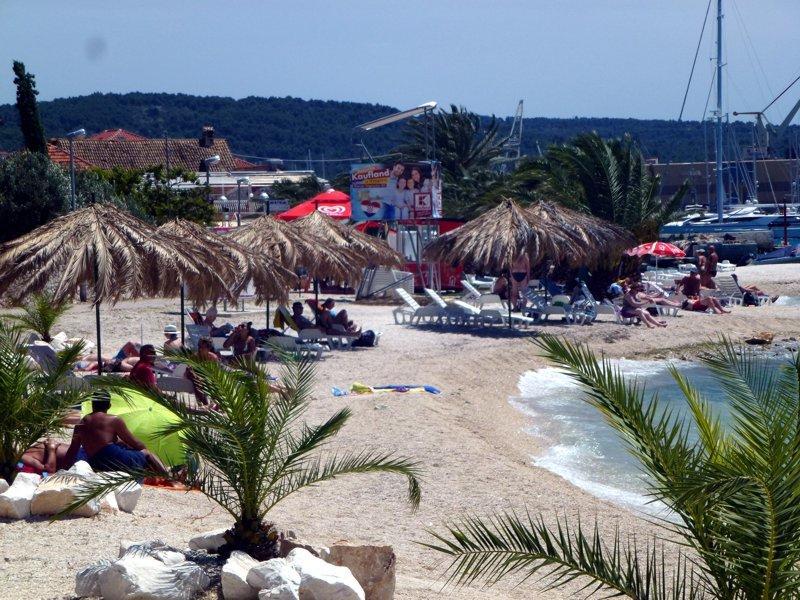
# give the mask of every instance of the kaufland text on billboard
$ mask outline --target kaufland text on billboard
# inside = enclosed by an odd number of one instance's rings
[[[354,164],[351,169],[351,217],[353,221],[441,218],[442,196],[439,162],[397,162],[388,163]]]

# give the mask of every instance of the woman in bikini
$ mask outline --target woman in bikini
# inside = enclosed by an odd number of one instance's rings
[[[510,301],[513,307],[519,309],[524,308],[526,302],[525,293],[528,287],[530,270],[530,261],[527,254],[523,253],[514,260],[511,267],[511,290]]]

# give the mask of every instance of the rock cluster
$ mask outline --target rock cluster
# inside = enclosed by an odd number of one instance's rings
[[[132,598],[146,598],[156,600],[190,600],[210,586],[210,579],[198,564],[188,561],[183,553],[158,541],[137,543],[122,542],[120,549],[120,558],[113,562],[106,560],[100,561],[80,571],[76,576],[75,595],[79,597],[90,596],[103,598],[107,600],[126,600]]]
[[[22,519],[34,515],[54,515],[60,512],[75,500],[83,487],[97,477],[88,464],[79,460],[73,467],[66,471],[59,471],[43,480],[39,475],[19,472],[10,488],[4,480],[0,479],[0,517],[15,519]],[[90,501],[72,514],[78,516],[91,517],[102,511],[116,512],[120,510],[132,513],[142,493],[141,485],[132,482],[119,487],[102,498]]]

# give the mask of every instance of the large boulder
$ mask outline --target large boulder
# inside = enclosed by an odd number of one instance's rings
[[[37,474],[27,473],[18,473],[14,480],[13,484],[4,492],[0,494],[0,517],[15,519],[22,519],[30,516],[31,502],[37,487],[41,481],[41,476]]]
[[[121,558],[128,554],[142,556],[148,556],[156,559],[169,566],[178,564],[185,561],[186,557],[183,553],[160,540],[138,541],[123,540],[120,542],[118,556]]]
[[[258,590],[250,585],[247,581],[248,573],[252,567],[256,566],[259,562],[244,552],[238,551],[234,551],[224,565],[221,572],[221,583],[224,600],[250,600],[257,597]]]
[[[129,551],[123,557],[99,572],[98,581],[101,596],[106,600],[128,600],[132,598],[155,600],[190,600],[210,585],[210,579],[197,564],[186,561],[171,565],[146,554]]]
[[[289,585],[284,585],[268,590],[262,590],[258,592],[258,600],[299,600],[300,596],[297,586]]]
[[[142,494],[142,487],[139,483],[131,481],[117,487],[113,492],[118,509],[129,513],[133,512]],[[122,474],[117,472],[105,472],[98,477],[114,476]]]
[[[8,490],[10,486],[6,480],[2,478],[0,478],[0,494],[1,494]]]
[[[396,573],[396,557],[391,546],[352,545],[338,544],[330,547],[327,553],[322,557],[325,561],[335,565],[347,567],[355,578],[364,589],[366,600],[392,600],[394,596]]]
[[[330,564],[314,556],[305,549],[297,548],[290,553],[286,560],[301,575],[300,592],[300,598],[311,600],[365,600],[365,592],[348,568]]]
[[[225,528],[211,531],[200,534],[190,539],[189,544],[189,548],[193,550],[205,550],[213,553],[226,543],[224,536],[229,529]]]
[[[112,564],[111,561],[104,559],[85,568],[77,573],[76,577],[75,592],[75,596],[80,597],[98,597],[101,595],[99,583],[99,574],[108,568]]]
[[[284,586],[292,586],[299,588],[301,581],[301,575],[289,563],[287,559],[281,558],[276,558],[266,561],[258,562],[250,568],[247,577],[247,583],[256,590],[260,590],[265,589],[269,590]]]
[[[71,471],[60,471],[40,483],[34,493],[30,507],[31,515],[54,515],[62,511],[69,505],[75,501],[78,495],[90,480],[89,476]],[[76,516],[91,517],[100,512],[100,499],[93,499],[71,513]]]

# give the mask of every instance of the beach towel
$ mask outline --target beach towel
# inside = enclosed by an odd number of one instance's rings
[[[442,391],[434,386],[427,385],[407,384],[393,384],[374,386],[369,386],[359,382],[354,382],[351,386],[349,391],[334,387],[332,389],[332,394],[337,397],[351,395],[365,395],[383,392],[400,393],[423,393],[440,394]]]

